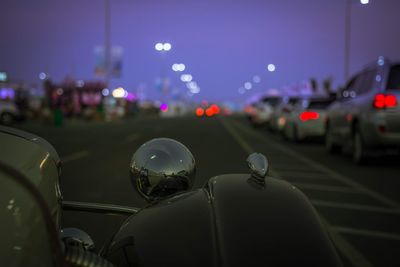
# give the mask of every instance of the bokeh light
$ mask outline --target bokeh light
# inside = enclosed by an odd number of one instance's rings
[[[166,103],[162,103],[160,106],[160,110],[163,112],[167,112],[168,110],[168,104]]]
[[[276,66],[273,64],[268,64],[267,69],[269,70],[267,71],[274,72],[276,70]]]
[[[199,107],[196,109],[196,116],[200,117],[204,115],[205,112],[203,108]]]
[[[158,51],[160,51],[164,49],[164,45],[162,43],[158,43],[155,45],[155,49]]]
[[[248,90],[252,89],[252,84],[250,82],[246,82],[244,85],[244,87],[247,91]]]
[[[172,46],[170,43],[164,43],[163,48],[166,52],[167,51],[171,50]]]

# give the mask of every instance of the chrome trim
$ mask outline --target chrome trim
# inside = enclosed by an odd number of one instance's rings
[[[63,200],[62,205],[63,210],[93,212],[107,214],[112,214],[131,215],[136,214],[140,209],[138,208],[108,204],[94,203],[88,202],[68,201],[64,201]]]

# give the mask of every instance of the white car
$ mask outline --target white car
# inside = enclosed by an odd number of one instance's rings
[[[323,137],[325,134],[325,125],[327,113],[326,110],[335,99],[323,97],[312,97],[303,99],[296,104],[291,111],[286,117],[286,122],[283,129],[282,133],[284,137],[293,141],[300,141],[306,138],[311,137]]]
[[[272,119],[272,116],[274,112],[274,109],[279,105],[281,101],[281,97],[277,96],[266,96],[254,105],[254,110],[251,117],[251,121],[254,126],[269,126]]]

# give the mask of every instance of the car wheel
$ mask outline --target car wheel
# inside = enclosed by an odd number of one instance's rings
[[[352,145],[353,151],[352,156],[353,154],[353,161],[358,164],[361,164],[365,162],[367,158],[366,155],[366,147],[364,143],[363,142],[361,134],[359,130],[357,129],[356,129],[353,135],[353,140]]]
[[[14,120],[14,116],[12,114],[8,112],[5,112],[1,114],[0,119],[0,123],[7,125],[11,124]]]
[[[325,147],[328,152],[332,154],[337,154],[341,152],[341,147],[337,144],[334,142],[331,130],[329,126],[327,126],[325,134]]]

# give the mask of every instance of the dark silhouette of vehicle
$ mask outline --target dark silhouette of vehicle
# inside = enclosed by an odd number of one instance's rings
[[[107,204],[80,202],[62,199],[59,188],[60,161],[56,151],[45,140],[33,135],[5,127],[0,127],[0,146],[6,153],[1,153],[0,162],[1,206],[2,230],[0,266],[7,266],[173,266],[343,266],[324,226],[313,207],[302,192],[285,181],[268,176],[268,161],[262,154],[256,153],[250,155],[247,160],[250,171],[244,174],[226,174],[210,178],[203,188],[192,190],[196,167],[194,157],[184,145],[172,139],[158,138],[145,143],[134,153],[130,165],[130,179],[135,189],[149,204],[141,209]],[[93,253],[94,243],[89,235],[77,228],[61,228],[62,210],[70,210],[109,214],[122,214],[128,217],[108,243],[102,245],[99,253]]]

